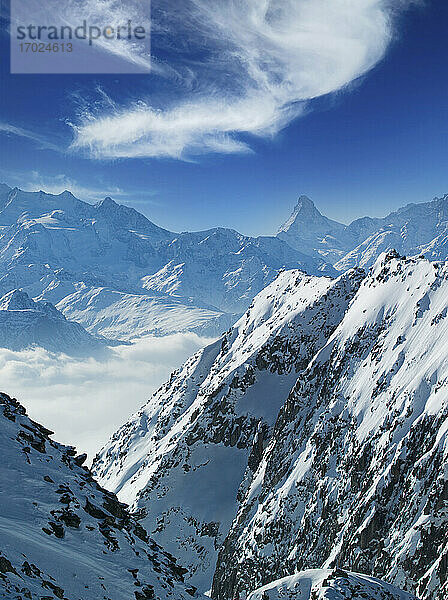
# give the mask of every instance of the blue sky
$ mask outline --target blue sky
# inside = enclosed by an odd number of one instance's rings
[[[306,0],[278,0],[281,14],[274,26],[256,14],[260,0],[235,1],[236,15],[225,11],[227,0],[185,0],[181,6],[171,0],[153,0],[153,40],[154,72],[150,75],[9,75],[7,34],[1,35],[0,146],[0,180],[28,189],[71,190],[80,198],[90,201],[108,195],[141,211],[158,224],[175,231],[203,229],[217,225],[231,227],[248,234],[271,234],[288,217],[299,194],[308,194],[324,214],[345,222],[362,215],[380,216],[408,202],[420,202],[448,192],[447,148],[448,132],[448,74],[446,44],[448,5],[444,0],[421,2],[395,1],[393,15],[380,0],[316,0],[312,5]]]

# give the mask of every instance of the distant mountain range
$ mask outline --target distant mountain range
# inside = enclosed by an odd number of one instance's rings
[[[194,331],[202,334],[217,335],[233,323],[260,290],[272,281],[283,268],[298,268],[316,274],[323,270],[332,274],[337,273],[322,258],[303,255],[278,238],[272,237],[251,238],[229,229],[217,228],[202,232],[177,234],[158,227],[134,209],[118,205],[108,197],[94,206],[78,200],[68,191],[56,196],[40,192],[25,192],[2,185],[0,189],[0,293],[4,294],[14,289],[22,289],[35,299],[50,301],[70,319],[74,319],[93,333],[113,338],[130,340],[151,333],[159,335],[181,331]]]
[[[356,266],[365,267],[371,266],[382,252],[393,248],[402,254],[410,256],[421,254],[432,260],[446,260],[448,256],[448,195],[429,202],[418,204],[409,204],[383,218],[364,217],[346,225],[333,221],[321,215],[311,200],[305,196],[300,197],[292,215],[279,230],[277,236],[299,251],[311,256],[320,257],[333,265],[340,272]]]
[[[381,252],[394,248],[406,255],[423,254],[431,260],[445,260],[448,255],[448,197],[421,204],[409,205],[382,219],[362,218],[346,226],[323,216],[309,199],[302,195],[291,216],[275,237],[248,237],[230,229],[216,228],[201,232],[174,233],[157,226],[134,209],[119,205],[109,198],[93,205],[80,201],[67,191],[56,196],[42,192],[26,192],[0,184],[0,296],[19,288],[35,300],[52,302],[69,320],[79,322],[91,335],[130,341],[149,334],[161,335],[187,331],[215,337],[232,325],[250,304],[253,298],[283,270],[298,268],[311,275],[321,274],[333,277],[354,266],[369,267]]]

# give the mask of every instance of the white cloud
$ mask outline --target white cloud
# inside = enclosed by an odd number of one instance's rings
[[[370,70],[383,57],[391,38],[391,24],[386,3],[382,0],[186,0],[182,4],[169,2],[163,14],[167,22],[172,15],[173,27],[177,28],[177,40],[187,40],[196,52],[188,63],[187,56],[181,56],[187,91],[186,97],[161,108],[141,97],[134,105],[119,107],[111,105],[100,115],[87,114],[74,126],[75,136],[72,148],[85,150],[96,158],[145,157],[166,157],[181,158],[205,152],[231,153],[249,151],[249,145],[240,136],[247,134],[264,137],[273,136],[303,112],[307,103],[320,96],[340,90]],[[197,52],[203,53],[202,61],[197,60]]]
[[[78,451],[87,451],[91,459],[113,432],[125,422],[127,418],[142,406],[150,396],[169,376],[172,371],[177,368],[192,354],[211,340],[191,334],[177,334],[160,338],[151,337],[143,339],[131,346],[121,346],[113,349],[111,357],[106,360],[87,359],[80,360],[38,349],[15,352],[0,348],[0,390],[18,399],[27,409],[30,416],[55,432],[54,440],[78,447]]]

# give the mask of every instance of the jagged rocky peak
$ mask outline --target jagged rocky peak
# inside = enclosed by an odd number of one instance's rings
[[[76,454],[74,448],[61,445],[52,440],[50,431],[27,417],[25,409],[14,399],[0,393],[0,452],[2,457],[0,499],[1,510],[0,525],[0,597],[10,600],[74,599],[95,600],[106,598],[112,600],[183,600],[202,597],[193,588],[183,583],[185,571],[174,558],[152,541],[140,523],[131,516],[125,505],[119,502],[115,496],[98,485],[87,468],[83,466],[86,456]]]
[[[306,230],[301,231],[306,227],[312,227],[313,229],[324,228],[324,230],[328,230],[327,233],[334,229],[343,229],[344,226],[323,216],[316,207],[314,203],[309,197],[303,195],[300,196],[292,214],[288,220],[279,228],[279,232],[302,233],[306,234]]]
[[[301,195],[298,199],[297,203],[294,209],[294,214],[298,216],[299,215],[303,216],[320,214],[316,207],[314,203],[309,197],[305,195]]]
[[[361,271],[351,271],[336,279],[309,276],[298,270],[282,272],[276,280],[258,295],[242,318],[219,340],[194,356],[149,400],[148,404],[117,432],[95,460],[93,469],[101,484],[117,492],[120,498],[145,514],[143,522],[155,539],[180,559],[189,570],[192,584],[204,591],[210,589],[218,549],[225,537],[246,484],[259,464],[264,449],[269,442],[273,426],[279,410],[300,373],[338,325],[363,278]]]
[[[246,490],[228,535],[220,550],[214,581],[212,597],[221,600],[308,568],[332,568],[336,566],[378,577],[424,600],[444,600],[448,595],[448,358],[446,350],[448,331],[448,263],[430,263],[425,258],[405,258],[392,251],[381,256],[361,285],[336,329],[297,379],[280,411],[268,445]]]
[[[300,196],[292,214],[289,218],[279,229],[277,237],[285,241],[292,247],[306,254],[324,259],[328,262],[333,263],[340,259],[346,253],[349,248],[345,233],[346,226],[322,215],[311,200],[306,196]]]
[[[94,205],[98,208],[112,209],[118,206],[118,204],[110,197],[108,196],[98,202]]]

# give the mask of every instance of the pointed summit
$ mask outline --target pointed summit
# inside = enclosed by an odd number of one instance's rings
[[[110,197],[108,196],[96,203],[96,208],[109,208],[116,207],[120,206]]]
[[[295,249],[312,256],[320,256],[325,258],[328,262],[334,262],[339,255],[339,245],[338,239],[343,233],[345,226],[322,215],[309,197],[302,195],[298,199],[293,212],[289,218],[279,229],[277,236]],[[328,254],[330,248],[334,248],[334,239],[336,242],[337,250],[333,257]],[[328,238],[332,238],[332,244],[328,245]]]
[[[301,210],[313,210],[317,212],[319,212],[316,208],[314,203],[309,197],[305,195],[301,195],[298,199],[297,203],[295,207],[294,212]]]
[[[313,232],[321,232],[326,234],[335,229],[339,229],[344,226],[329,219],[321,214],[311,199],[305,195],[301,195],[298,199],[293,212],[290,217],[280,228],[278,233],[284,232],[299,233],[303,227],[303,234],[307,235],[310,231],[310,227]]]

